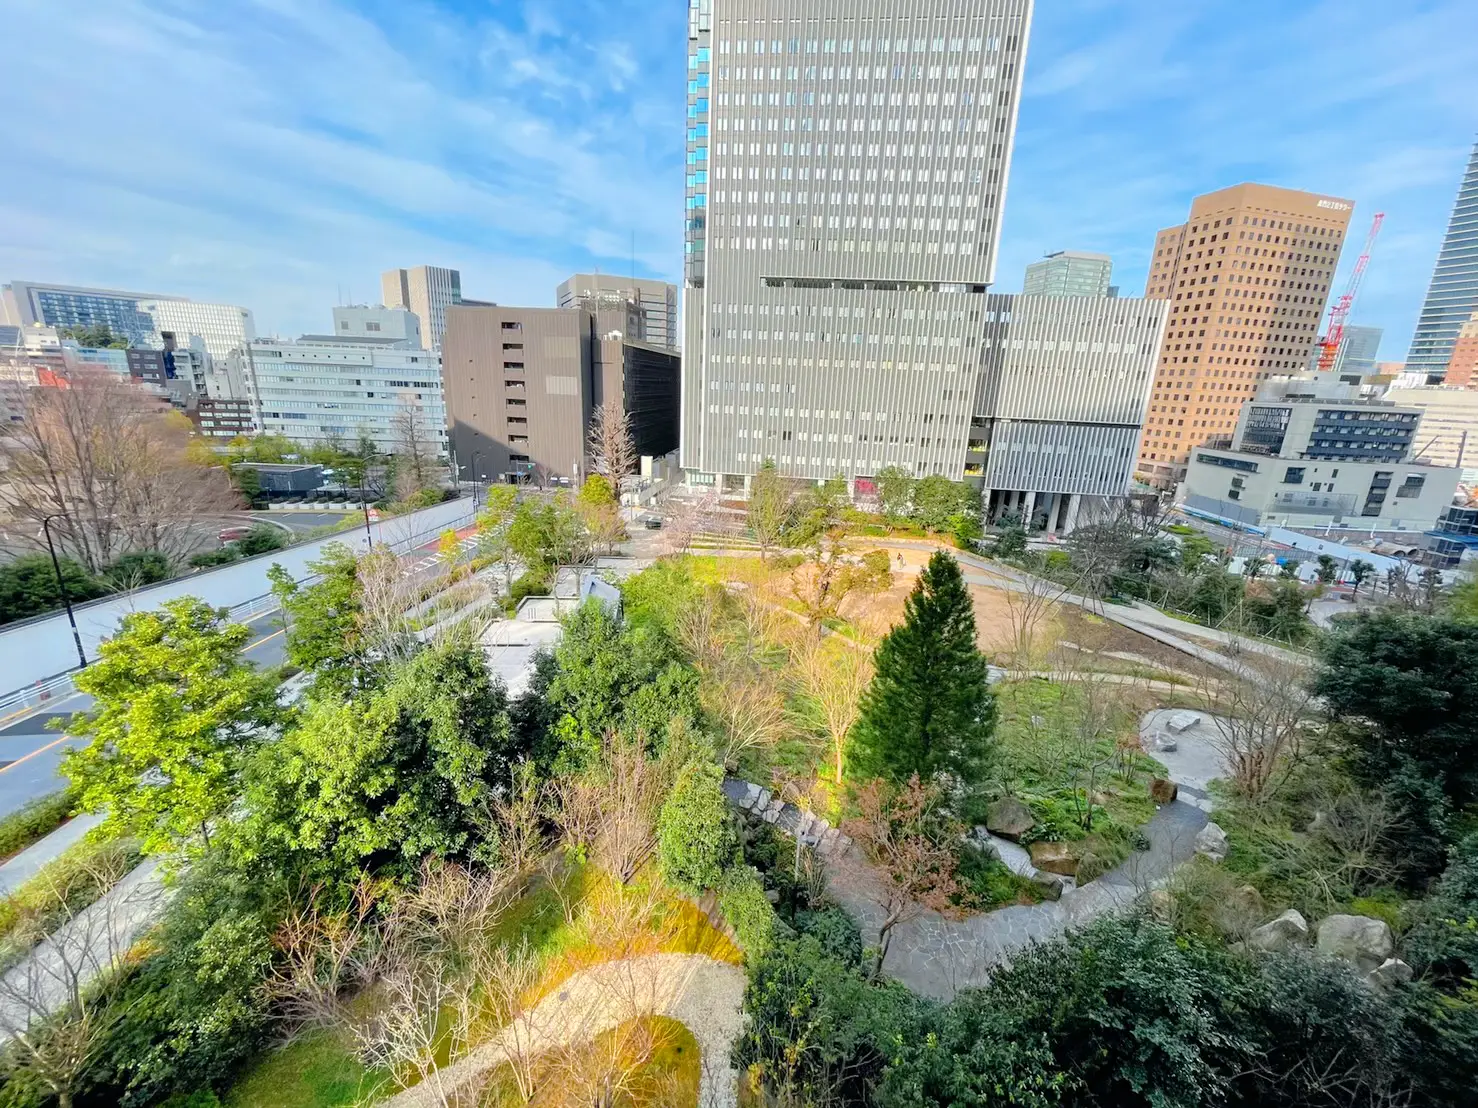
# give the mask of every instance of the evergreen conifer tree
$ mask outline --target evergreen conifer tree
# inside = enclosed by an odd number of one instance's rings
[[[934,553],[906,603],[905,619],[885,637],[875,653],[876,674],[864,697],[849,756],[849,768],[854,779],[881,777],[900,783],[916,772],[925,782],[947,772],[969,785],[982,779],[989,761],[996,714],[994,698],[989,688],[987,660],[977,647],[973,606],[957,561],[942,551]]]

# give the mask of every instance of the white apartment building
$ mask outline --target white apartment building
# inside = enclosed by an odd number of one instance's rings
[[[281,435],[304,444],[333,439],[353,443],[366,436],[382,451],[396,451],[401,445],[401,432],[396,425],[409,414],[419,421],[424,438],[435,444],[438,456],[446,456],[448,437],[440,355],[394,339],[348,338],[308,335],[295,341],[259,340],[244,345],[237,357],[255,425],[261,432]]]
[[[1391,387],[1384,395],[1384,399],[1394,404],[1421,410],[1422,416],[1414,447],[1414,456],[1431,465],[1459,467],[1463,472],[1465,482],[1478,481],[1478,390],[1445,386],[1403,388]]]
[[[151,319],[153,330],[145,345],[158,349],[165,349],[164,334],[173,334],[176,347],[187,348],[192,347],[192,340],[197,339],[211,357],[218,360],[225,360],[238,348],[257,337],[251,310],[233,305],[170,299],[140,300],[137,308]]]

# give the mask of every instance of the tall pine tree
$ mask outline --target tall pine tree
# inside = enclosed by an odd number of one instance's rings
[[[849,769],[854,779],[881,777],[900,783],[916,772],[925,782],[947,772],[969,785],[983,778],[990,758],[996,713],[994,699],[989,689],[987,660],[977,647],[973,606],[956,559],[941,551],[934,554],[907,601],[904,621],[885,637],[875,654],[876,674],[864,697],[849,756]]]

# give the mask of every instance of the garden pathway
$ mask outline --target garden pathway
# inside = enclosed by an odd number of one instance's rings
[[[670,1017],[685,1025],[699,1044],[701,1071],[698,1108],[736,1108],[738,1076],[731,1063],[731,1046],[743,1028],[742,1002],[746,979],[741,967],[699,955],[657,954],[605,963],[577,973],[493,1039],[442,1070],[429,1081],[410,1088],[382,1102],[381,1108],[430,1108],[443,1102],[433,1081],[447,1097],[516,1056],[529,1058],[548,1050],[578,1045],[640,1016],[652,1014]]]
[[[1009,963],[1011,955],[1034,942],[1051,939],[1070,928],[1080,927],[1108,912],[1126,909],[1194,854],[1194,838],[1207,821],[1206,813],[1193,805],[1178,801],[1163,806],[1143,828],[1151,849],[1131,855],[1124,863],[1083,887],[1065,891],[1059,901],[1008,907],[958,920],[930,911],[894,927],[884,972],[919,993],[946,1000],[963,988],[983,984],[994,966]],[[859,921],[865,943],[876,944],[878,927],[884,915],[876,897],[878,882],[874,868],[854,849],[827,862],[828,890]]]

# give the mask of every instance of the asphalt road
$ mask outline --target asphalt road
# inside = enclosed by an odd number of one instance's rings
[[[75,712],[88,710],[92,703],[91,697],[79,693],[55,704],[47,712],[36,714],[8,726],[0,726],[0,818],[15,811],[30,801],[65,787],[67,781],[59,772],[62,757],[69,748],[82,742],[50,727],[51,721],[66,720]],[[276,667],[284,662],[284,643],[277,613],[267,613],[247,623],[252,636],[242,655],[262,669]]]

